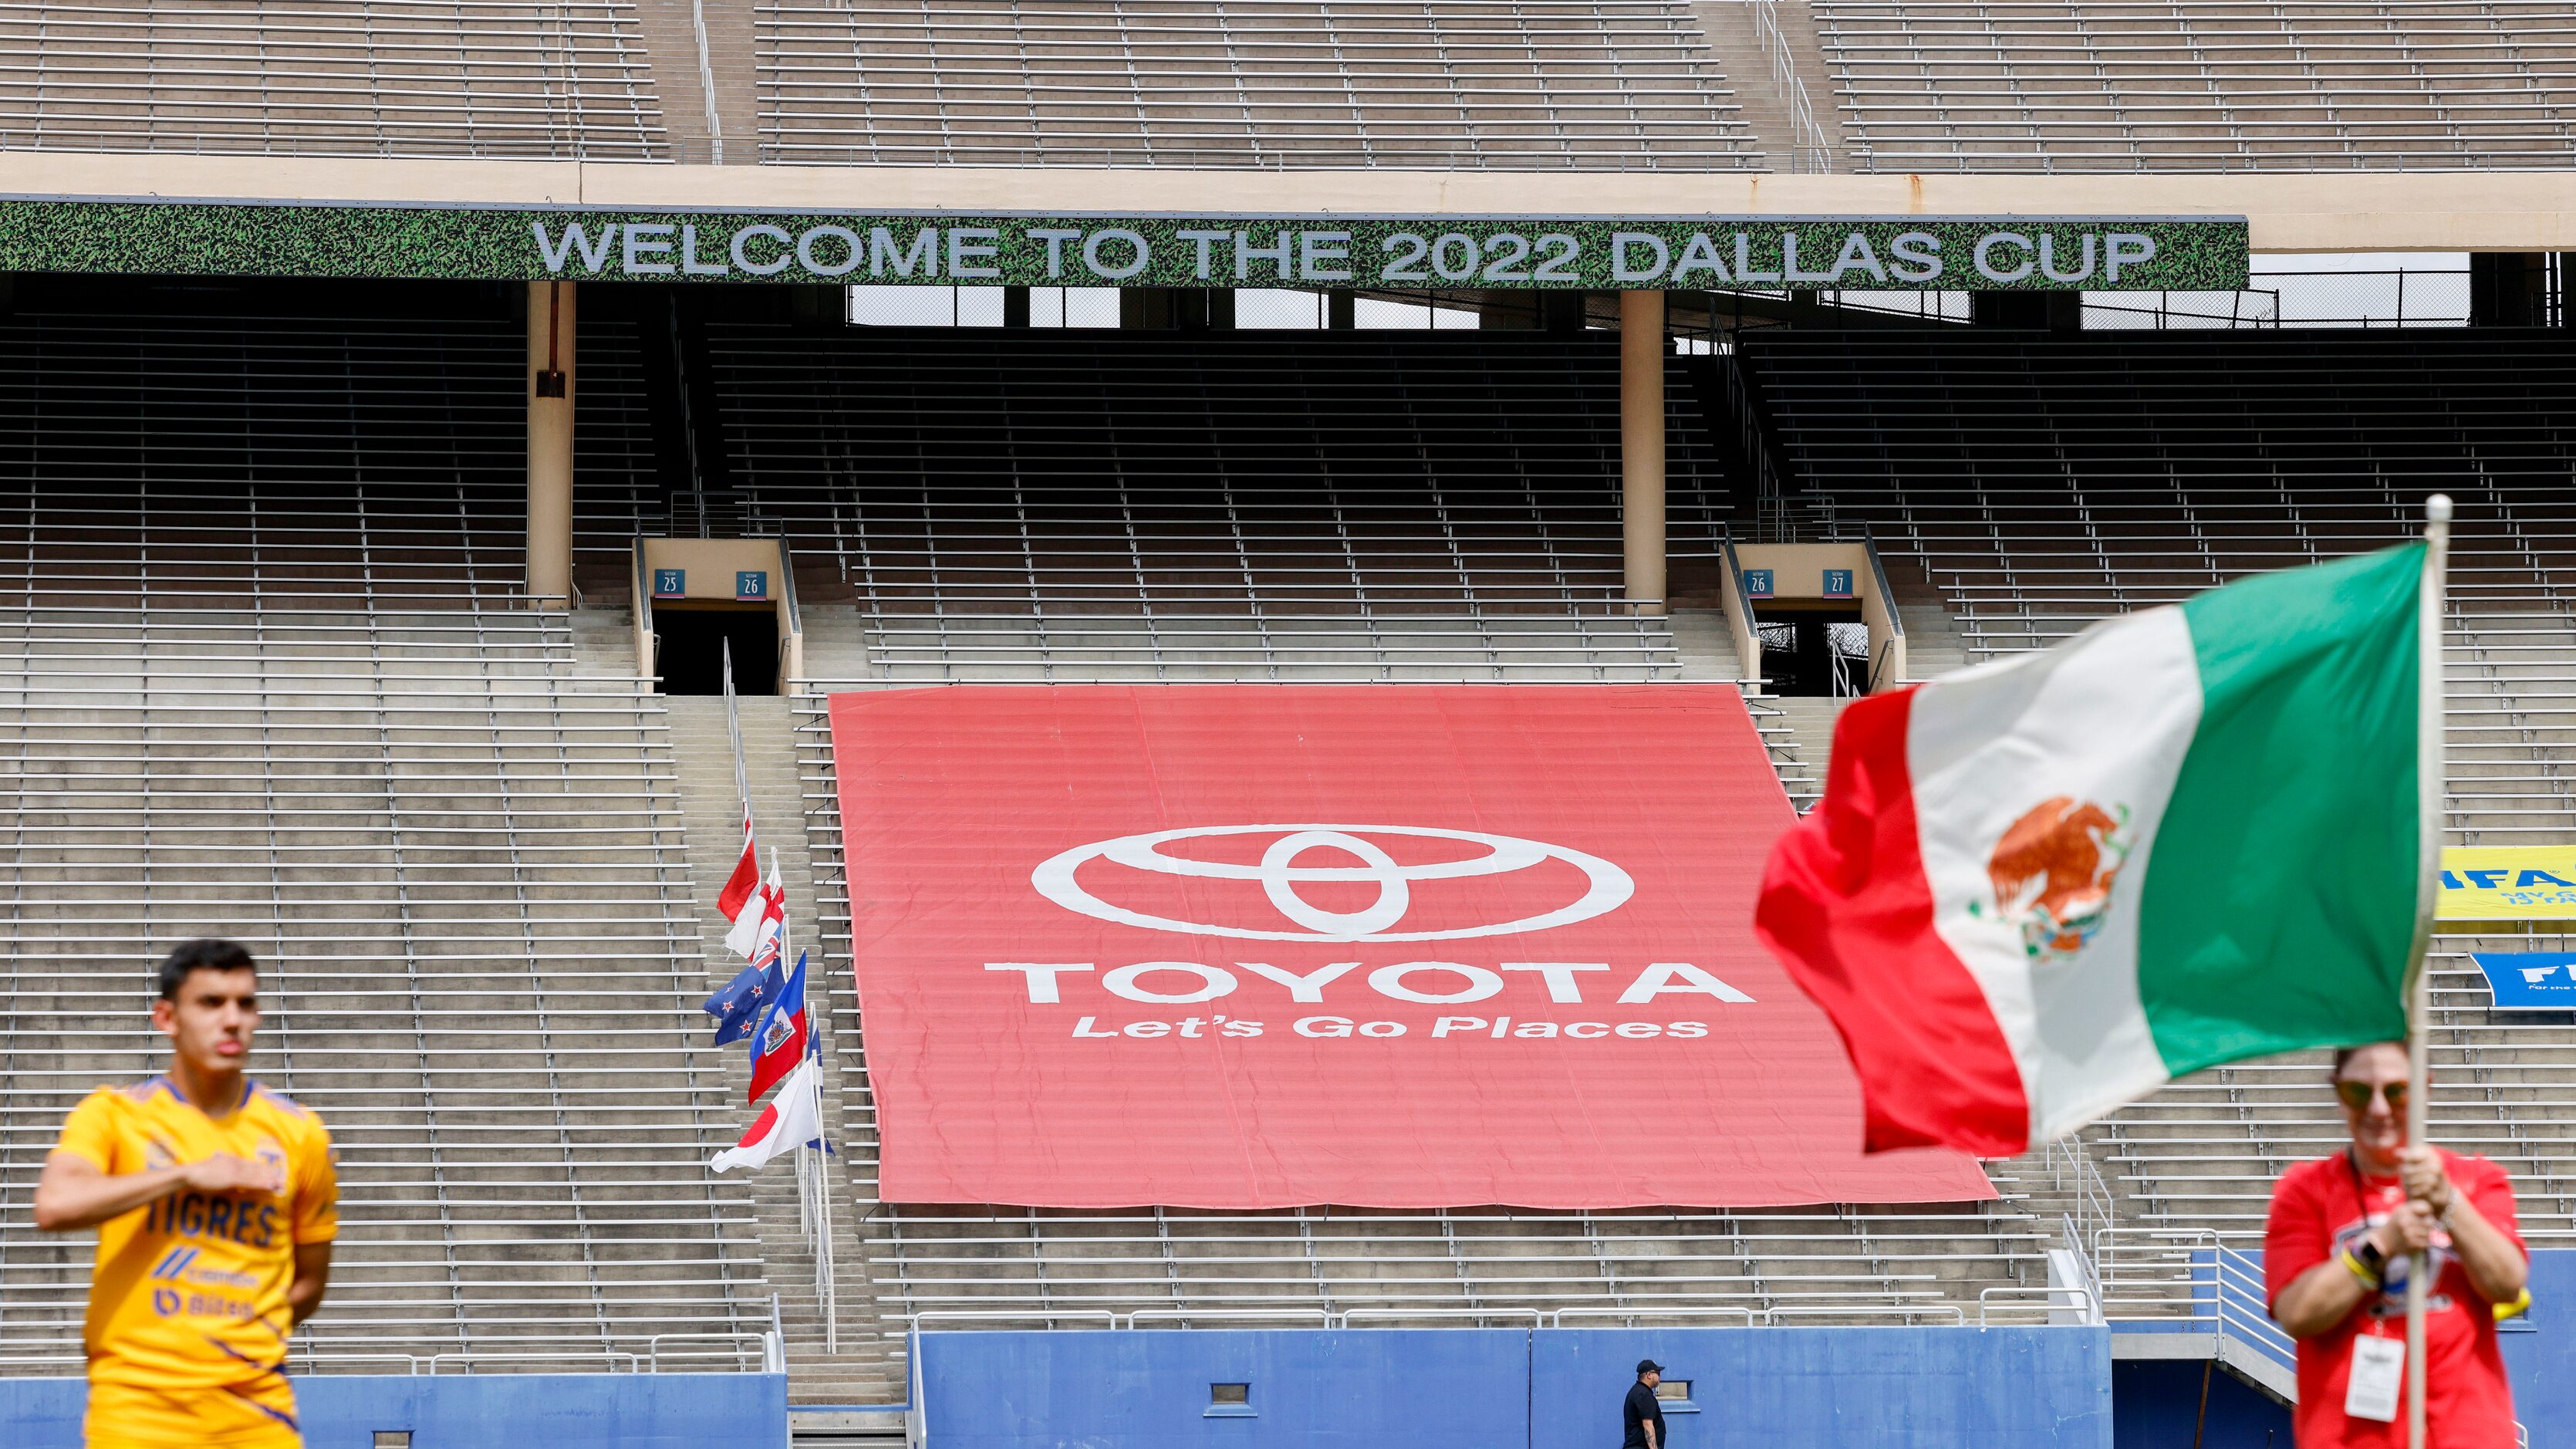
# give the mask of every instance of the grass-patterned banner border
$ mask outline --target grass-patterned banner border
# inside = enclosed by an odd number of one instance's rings
[[[0,199],[0,270],[85,273],[504,280],[535,279],[1144,287],[1320,287],[1569,290],[1831,289],[2232,290],[2247,284],[2249,236],[2243,219],[2095,218],[1890,219],[1455,217],[1228,217],[789,213]]]

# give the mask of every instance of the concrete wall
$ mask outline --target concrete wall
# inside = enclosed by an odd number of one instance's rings
[[[1695,1414],[1667,1414],[1674,1449],[1756,1444],[1768,1449],[1827,1449],[1868,1444],[1876,1449],[2006,1449],[2010,1446],[2111,1446],[2113,1425],[2108,1335],[2086,1328],[1812,1328],[1553,1331],[1534,1334],[1530,1390],[1533,1449],[1618,1443],[1618,1403],[1641,1357],[1666,1365],[1668,1379],[1689,1381]]]
[[[1673,1329],[1022,1332],[931,1332],[919,1347],[924,1428],[934,1449],[1164,1449],[1168,1446],[1460,1449],[1615,1445],[1619,1405],[1639,1357],[1653,1357],[1693,1383],[1693,1411],[1670,1413],[1675,1449],[1724,1443],[1798,1449],[1857,1444],[1994,1449],[2111,1449],[2112,1423],[2107,1333],[2098,1329],[1794,1328],[1757,1330]],[[1249,1414],[1211,1414],[1211,1384],[1247,1383]]]
[[[655,209],[677,206],[807,209],[847,207],[860,195],[873,207],[965,212],[1321,215],[1331,213],[1518,215],[1540,203],[1550,215],[1727,216],[2246,216],[2256,251],[2576,251],[2576,170],[2013,175],[1606,172],[1417,171],[1211,170],[1201,168],[724,166],[591,162],[13,151],[0,154],[0,193],[48,196],[569,204]]]
[[[497,1444],[541,1445],[548,1449],[777,1449],[787,1441],[787,1388],[783,1375],[651,1374],[509,1375],[402,1377],[314,1376],[295,1380],[306,1449],[370,1449],[376,1430],[409,1430],[414,1449],[478,1449]],[[80,1449],[86,1384],[77,1379],[0,1379],[0,1444],[13,1449]]]

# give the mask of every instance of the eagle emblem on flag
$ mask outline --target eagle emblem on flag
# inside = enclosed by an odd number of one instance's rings
[[[2026,957],[2047,962],[2070,961],[2102,928],[2109,916],[2113,882],[2134,844],[2129,807],[2119,804],[2108,806],[2060,795],[2049,799],[2022,815],[2007,829],[1989,856],[1988,869],[1997,917],[2018,929]]]

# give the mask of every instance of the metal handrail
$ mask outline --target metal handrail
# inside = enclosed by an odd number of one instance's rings
[[[768,1335],[766,1330],[738,1330],[734,1331],[669,1333],[653,1335],[649,1340],[645,1357],[653,1372],[659,1372],[658,1363],[662,1344],[666,1342],[697,1342],[722,1341],[735,1345],[734,1357],[738,1360],[743,1356],[739,1346],[746,1341],[759,1345],[765,1357]],[[675,1357],[716,1357],[712,1354],[677,1354]]]
[[[1545,1311],[1529,1307],[1450,1308],[1357,1308],[1346,1310],[1340,1315],[1342,1327],[1349,1327],[1354,1319],[1362,1317],[1407,1319],[1422,1318],[1507,1318],[1527,1315],[1533,1327],[1545,1326]]]
[[[467,1373],[471,1374],[470,1362],[477,1360],[514,1363],[607,1360],[612,1364],[611,1372],[619,1371],[613,1367],[617,1360],[626,1360],[628,1372],[641,1372],[642,1356],[630,1351],[604,1347],[587,1350],[553,1352],[514,1350],[456,1350],[425,1356],[420,1361],[427,1364],[429,1375],[437,1375],[441,1363],[454,1360],[468,1364]]]
[[[1121,1315],[1109,1310],[1079,1309],[1052,1309],[1033,1307],[1013,1310],[925,1310],[902,1316],[902,1320],[918,1331],[927,1327],[932,1320],[955,1321],[1043,1321],[1051,1324],[1058,1320],[1101,1321],[1113,1328],[1118,1326]]]
[[[1648,1305],[1627,1307],[1577,1306],[1558,1308],[1548,1315],[1547,1327],[1562,1327],[1564,1318],[1570,1315],[1593,1317],[1701,1317],[1723,1315],[1741,1315],[1747,1328],[1754,1326],[1760,1310],[1748,1305],[1713,1305],[1694,1307],[1679,1305]]]
[[[2081,1285],[1997,1285],[1980,1290],[1978,1301],[1978,1324],[1981,1328],[1989,1326],[1989,1313],[1997,1296],[2039,1296],[2040,1303],[2015,1305],[2007,1302],[2004,1307],[2034,1307],[2051,1310],[2060,1307],[2059,1298],[2066,1297],[2073,1300],[2063,1306],[2082,1309],[2089,1320],[2099,1315],[2100,1300],[2092,1290]]]
[[[1946,1313],[1954,1324],[1965,1326],[1966,1316],[1963,1306],[1947,1303],[1906,1306],[1878,1305],[1783,1305],[1765,1309],[1765,1323],[1775,1322],[1782,1317],[1847,1317],[1896,1316],[1909,1320],[1918,1315],[1937,1316]]]
[[[1335,1315],[1328,1309],[1284,1305],[1274,1309],[1251,1308],[1230,1309],[1151,1308],[1135,1310],[1126,1315],[1126,1325],[1131,1330],[1141,1323],[1150,1320],[1155,1322],[1206,1319],[1233,1321],[1255,1321],[1291,1319],[1302,1321],[1312,1318],[1328,1329],[1334,1326]]]
[[[1829,170],[1832,145],[1816,117],[1813,104],[1795,65],[1795,55],[1780,24],[1778,0],[1749,0],[1748,8],[1771,69],[1771,75],[1790,117],[1792,132],[1791,171],[1817,174]]]

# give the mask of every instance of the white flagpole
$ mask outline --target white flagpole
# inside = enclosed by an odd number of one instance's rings
[[[818,1137],[823,1146],[816,1156],[819,1227],[816,1250],[819,1306],[823,1316],[827,1354],[837,1354],[836,1273],[832,1241],[829,1130],[825,1127],[819,1029],[817,1025],[811,1084]],[[809,1014],[811,1010],[812,988],[809,978]],[[817,1020],[820,1013],[813,1013],[808,1020]]]
[[[2426,499],[2426,552],[2419,599],[2419,889],[2417,917],[2407,984],[2410,1077],[2407,1112],[2407,1141],[2411,1147],[2428,1141],[2428,1047],[2429,989],[2426,961],[2438,897],[2437,883],[2446,818],[2444,687],[2445,601],[2448,544],[2453,505],[2448,495],[2436,494]],[[2409,1449],[2426,1449],[2426,1317],[2431,1267],[2429,1253],[2412,1254],[2407,1279],[2406,1396]]]

